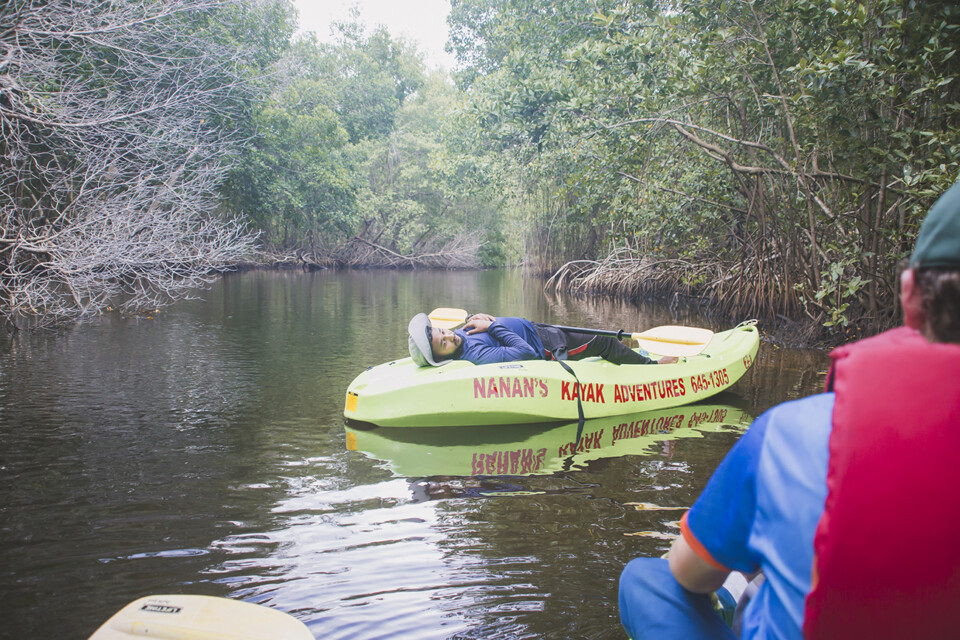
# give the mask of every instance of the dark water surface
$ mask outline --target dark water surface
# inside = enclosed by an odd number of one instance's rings
[[[695,324],[723,330],[694,312],[543,294],[541,283],[515,272],[403,273],[377,271],[338,273],[257,272],[228,276],[210,290],[151,319],[105,318],[60,332],[25,335],[0,343],[0,637],[82,639],[130,600],[153,593],[213,594],[266,604],[303,620],[317,638],[623,638],[617,614],[617,577],[633,556],[663,554],[682,511],[639,509],[629,503],[688,507],[745,425],[775,403],[820,391],[827,359],[823,352],[784,350],[763,342],[755,366],[738,384],[706,405],[586,425],[583,452],[567,456],[577,425],[469,430],[356,430],[345,427],[342,412],[346,385],[365,367],[405,355],[407,320],[417,311],[448,305],[571,325],[639,329],[659,324]]]

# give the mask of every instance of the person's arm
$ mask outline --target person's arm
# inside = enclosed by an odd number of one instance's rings
[[[670,569],[677,582],[688,590],[697,593],[709,593],[720,587],[732,570],[750,573],[759,569],[759,559],[748,543],[756,514],[756,482],[769,416],[765,414],[758,419],[737,442],[718,467],[694,504],[681,520],[681,535],[674,543],[669,556]]]
[[[464,351],[463,358],[477,364],[485,364],[537,359],[542,357],[533,346],[516,333],[505,326],[492,317],[484,314],[478,314],[469,318],[463,329],[468,334],[487,333],[495,344],[477,340],[471,343],[468,351]]]
[[[710,593],[720,588],[730,573],[730,570],[722,570],[710,564],[694,551],[682,534],[675,540],[669,554],[669,566],[674,577],[681,586],[694,593]]]

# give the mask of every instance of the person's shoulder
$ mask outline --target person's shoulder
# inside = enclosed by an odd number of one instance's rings
[[[790,423],[810,417],[821,417],[832,413],[835,396],[833,392],[825,392],[781,403],[768,410],[763,414],[769,419]]]
[[[743,446],[757,453],[763,448],[771,433],[792,432],[802,433],[816,427],[822,427],[829,430],[834,402],[834,393],[828,392],[781,403],[763,412],[750,426],[742,438]]]
[[[764,413],[758,421],[763,421],[765,430],[763,448],[768,453],[775,453],[776,457],[803,455],[812,452],[822,453],[827,446],[832,426],[832,416],[835,396],[833,392],[827,392],[779,404]]]

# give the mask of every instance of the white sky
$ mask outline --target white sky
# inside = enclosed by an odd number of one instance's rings
[[[402,36],[417,43],[423,53],[428,67],[451,70],[453,66],[453,56],[443,51],[448,32],[446,19],[450,9],[450,0],[293,0],[299,15],[299,26],[302,31],[313,31],[321,41],[331,42],[330,23],[336,20],[348,19],[350,7],[357,6],[360,11],[360,19],[369,30],[383,24],[394,37]]]

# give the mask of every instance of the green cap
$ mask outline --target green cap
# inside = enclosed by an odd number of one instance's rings
[[[910,267],[960,269],[960,183],[957,183],[944,193],[931,208],[921,227],[910,263]]]

